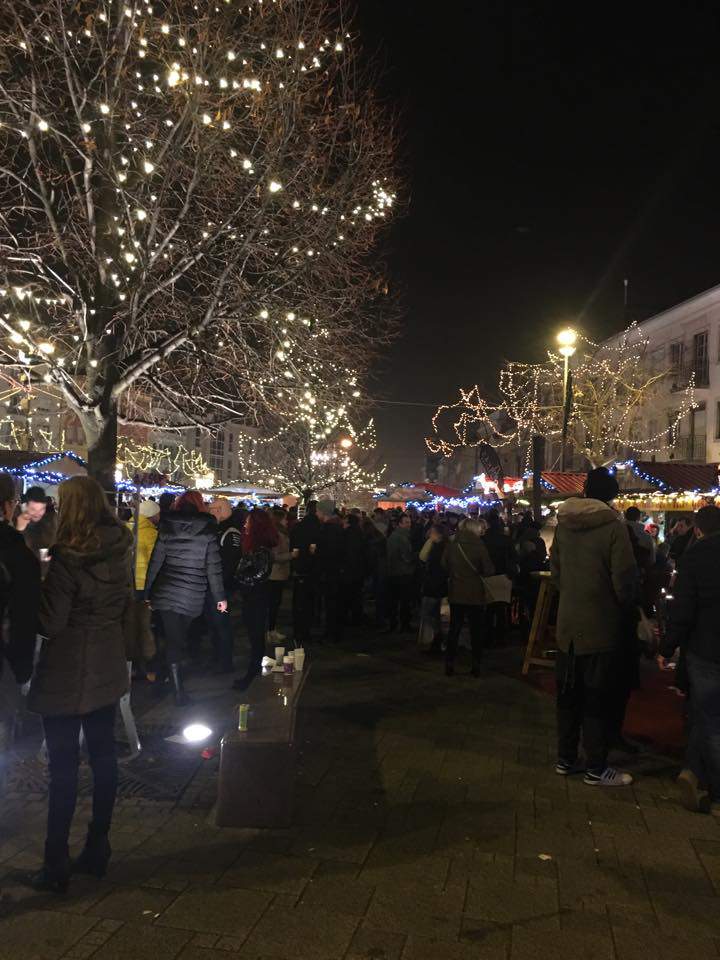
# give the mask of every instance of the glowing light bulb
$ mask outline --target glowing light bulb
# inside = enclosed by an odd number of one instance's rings
[[[38,123],[38,128],[43,132],[48,130],[49,128],[49,124],[43,119],[41,119]]]
[[[38,350],[46,355],[50,355],[54,353],[55,349],[54,345],[48,342],[41,342],[38,346]]]
[[[268,186],[269,191],[272,193],[276,193],[282,190],[282,184],[275,180],[271,180]]]
[[[147,160],[145,160],[143,166],[145,173],[150,174],[154,171],[155,167],[154,164]]]
[[[178,70],[174,69],[168,73],[167,82],[168,86],[173,87],[179,83],[181,78]]]
[[[11,341],[16,344],[22,343],[24,339],[20,333],[14,331],[10,336]]]
[[[212,119],[209,114],[205,113],[202,116],[202,120],[203,124],[208,125],[212,122]]]
[[[142,221],[146,219],[147,215],[146,211],[143,209],[138,209],[135,211],[136,217],[139,221]]]
[[[100,112],[104,115],[105,115],[109,114],[110,110],[109,106],[107,104],[103,103],[99,105]]]

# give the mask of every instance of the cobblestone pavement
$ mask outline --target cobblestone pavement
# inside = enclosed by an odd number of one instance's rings
[[[604,792],[554,774],[552,699],[518,679],[517,651],[490,656],[484,677],[445,679],[438,664],[395,639],[366,638],[317,652],[301,715],[302,752],[295,826],[286,830],[219,830],[211,819],[216,761],[199,762],[189,787],[176,800],[120,799],[112,837],[115,854],[107,880],[76,878],[67,897],[39,896],[21,885],[23,872],[39,864],[46,799],[35,792],[9,794],[0,807],[0,958],[16,960],[222,960],[234,956],[255,960],[518,960],[561,955],[578,960],[720,958],[720,820],[684,812],[676,803],[674,762],[648,754],[641,759],[635,788]],[[219,713],[235,701],[224,678],[189,681],[198,705]],[[173,726],[178,714],[166,702],[147,711],[142,722]],[[80,842],[89,808],[82,800],[74,842]]]

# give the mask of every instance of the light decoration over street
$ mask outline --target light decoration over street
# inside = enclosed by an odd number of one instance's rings
[[[624,333],[616,345],[597,344],[577,333],[577,349],[572,367],[572,400],[569,419],[568,443],[593,466],[608,465],[631,454],[644,457],[670,451],[678,439],[681,423],[696,406],[694,376],[691,372],[682,387],[669,392],[668,368],[652,369],[648,341],[634,323]],[[550,350],[544,363],[531,364],[510,361],[501,369],[496,401],[490,401],[477,385],[467,389],[461,388],[457,402],[440,406],[432,418],[433,434],[425,440],[429,451],[450,457],[456,449],[487,443],[496,448],[513,449],[528,468],[533,434],[556,440],[562,431],[564,357]],[[667,419],[654,429],[647,429],[653,411],[661,410]]]
[[[136,0],[71,5],[55,0],[15,0],[0,23],[0,155],[3,228],[0,238],[0,364],[29,390],[39,381],[54,384],[85,430],[91,472],[113,478],[118,420],[145,426],[211,429],[234,419],[260,426],[295,413],[296,384],[308,379],[302,365],[307,357],[338,363],[369,357],[386,335],[383,281],[371,254],[395,202],[393,163],[395,140],[392,120],[371,95],[371,79],[355,53],[351,23],[341,26],[332,0],[227,0],[218,4],[173,0],[157,5]]]

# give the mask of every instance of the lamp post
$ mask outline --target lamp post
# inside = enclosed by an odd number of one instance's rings
[[[560,468],[563,473],[566,468],[567,435],[572,399],[572,385],[570,377],[570,359],[576,351],[577,332],[571,328],[567,328],[559,332],[556,339],[559,346],[559,353],[563,356],[564,362],[563,389],[563,410]]]

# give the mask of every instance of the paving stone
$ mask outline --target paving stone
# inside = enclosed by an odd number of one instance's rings
[[[269,905],[272,899],[271,893],[245,889],[225,889],[216,886],[195,890],[181,894],[157,921],[158,925],[178,928],[206,933],[212,933],[244,938]]]
[[[100,901],[91,907],[89,913],[93,915],[121,921],[138,920],[145,920],[152,921],[170,905],[175,898],[174,894],[156,890],[129,887],[114,889]]]
[[[361,863],[365,860],[378,836],[376,829],[362,828],[356,824],[349,830],[347,823],[339,822],[324,825],[317,829],[303,830],[292,845],[291,852],[299,856],[305,856],[325,860],[335,860],[352,863]]]
[[[562,909],[596,909],[598,904],[602,904],[602,910],[611,903],[621,905],[632,904],[652,909],[642,871],[636,866],[585,862],[567,858],[558,862],[559,882],[559,902]]]
[[[441,940],[410,937],[402,954],[402,960],[463,960],[505,960],[507,954],[508,932],[495,929],[479,930],[470,931],[467,942],[441,941]]]
[[[190,932],[159,927],[149,923],[131,922],[123,925],[93,956],[93,960],[174,960],[193,935]]]
[[[720,938],[720,897],[699,896],[690,894],[685,896],[677,894],[657,894],[652,897],[662,931],[672,936],[696,938],[701,937]]]
[[[516,925],[512,930],[510,960],[535,960],[546,957],[567,957],[573,960],[616,960],[613,942],[609,934],[604,936],[595,931],[581,931],[565,930],[558,932],[533,929],[528,930]]]
[[[357,919],[313,908],[298,907],[294,910],[268,911],[256,926],[243,946],[243,954],[272,958],[292,958],[296,960],[335,960],[344,956],[350,944],[357,925]]]
[[[717,946],[717,941],[707,938],[685,938],[670,936],[647,918],[647,922],[641,923],[637,919],[610,917],[617,956],[618,960],[647,960],[651,958],[659,960],[687,960],[691,955],[694,960],[717,960],[720,955]]]
[[[558,895],[557,884],[551,880],[527,878],[505,881],[492,876],[482,879],[477,875],[469,881],[465,912],[471,918],[502,924],[523,924],[532,920],[542,921],[549,926],[559,929],[558,912]]]
[[[222,885],[235,886],[278,893],[289,893],[300,894],[317,867],[318,861],[307,857],[297,857],[247,850],[235,862],[232,868],[224,873],[221,879]]]
[[[353,937],[346,960],[400,960],[401,954],[407,938],[404,934],[399,934],[373,928],[363,923]]]
[[[0,923],[0,960],[56,960],[90,931],[96,922],[96,918],[75,916],[48,910],[29,910],[14,916],[4,917]]]
[[[324,909],[328,911],[360,917],[364,916],[375,888],[354,878],[354,869],[352,868],[346,872],[339,870],[320,870],[309,880],[299,900],[300,904],[310,908],[315,907]]]
[[[379,885],[365,917],[367,925],[392,932],[410,934],[422,937],[449,940],[457,939],[466,896],[466,885],[461,883],[438,886],[414,883]]]

